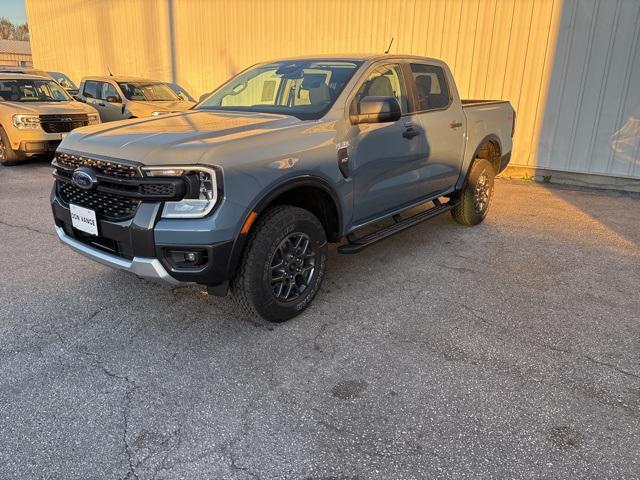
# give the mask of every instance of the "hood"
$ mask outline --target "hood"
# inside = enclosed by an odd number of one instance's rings
[[[0,102],[0,108],[5,109],[9,109],[14,114],[37,114],[42,115],[51,114],[98,113],[93,107],[83,103],[75,101],[70,101],[66,102],[34,102],[30,103],[24,102]]]
[[[136,116],[140,117],[147,116],[151,116],[152,112],[156,111],[171,112],[182,112],[190,109],[196,103],[180,100],[174,101],[155,101],[151,102],[139,101],[128,101],[127,106],[128,110],[132,112]]]
[[[221,145],[242,144],[242,148],[253,149],[259,148],[259,143],[253,140],[266,134],[301,125],[303,122],[292,116],[258,113],[218,112],[199,110],[192,110],[187,112],[155,117],[120,121],[100,124],[73,130],[61,143],[60,148],[81,153],[106,156],[118,159],[137,161],[149,165],[162,165],[184,163],[208,163],[211,154]]]

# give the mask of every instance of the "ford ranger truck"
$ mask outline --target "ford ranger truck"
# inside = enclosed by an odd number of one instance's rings
[[[119,76],[95,76],[82,78],[77,99],[90,105],[98,111],[102,122],[116,121],[125,119],[155,116],[187,110],[194,106],[195,102],[185,100],[166,83],[142,78]]]
[[[74,101],[64,89],[52,79],[17,73],[0,73],[0,162],[4,165],[15,165],[35,155],[47,154],[52,156],[63,137],[74,128],[100,123],[98,113],[92,107]]]
[[[230,295],[246,313],[276,322],[285,321],[302,312],[318,293],[328,267],[328,243],[339,243],[337,253],[352,254],[422,221],[449,211],[463,225],[477,225],[486,217],[494,191],[494,176],[509,164],[515,115],[508,101],[460,100],[449,67],[440,60],[420,57],[380,55],[376,56],[306,57],[260,63],[236,75],[188,112],[89,127],[71,133],[61,144],[54,161],[55,184],[51,196],[56,232],[63,243],[95,261],[150,279],[176,284],[205,284],[211,294]]]

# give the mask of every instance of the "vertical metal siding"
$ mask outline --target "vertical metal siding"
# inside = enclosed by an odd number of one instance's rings
[[[33,56],[37,67],[64,71],[77,80],[83,75],[105,73],[109,67],[114,73],[138,75],[178,81],[196,96],[211,90],[230,76],[256,62],[285,56],[318,53],[383,52],[393,36],[392,52],[440,57],[452,67],[461,96],[510,99],[519,114],[512,164],[568,171],[640,178],[640,52],[639,43],[640,3],[636,0],[216,0],[67,0],[62,9],[58,0],[27,0],[27,11],[31,28]]]
[[[606,1],[566,0],[564,6],[547,98],[539,100],[539,106],[544,112],[544,119],[540,134],[539,153],[527,165],[580,173],[588,173],[640,179],[640,50],[639,46],[640,4],[637,0],[614,0]]]

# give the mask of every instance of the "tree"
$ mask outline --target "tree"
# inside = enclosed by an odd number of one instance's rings
[[[29,32],[28,25],[29,24],[26,23],[15,26],[14,40],[24,41],[29,41],[30,37],[29,36]]]
[[[4,17],[0,17],[0,39],[12,39],[14,32],[14,27],[11,21],[10,21]]]
[[[29,31],[27,23],[22,24],[18,25],[14,25],[11,21],[4,17],[0,17],[0,39],[11,40],[29,41]]]

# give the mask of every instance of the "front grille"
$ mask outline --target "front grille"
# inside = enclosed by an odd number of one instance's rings
[[[87,114],[71,114],[67,115],[41,115],[40,118],[41,126],[44,131],[48,133],[62,133],[69,132],[72,130],[89,124],[89,120]]]
[[[167,184],[143,184],[140,186],[142,194],[152,197],[173,197],[176,193],[176,188],[174,184],[165,183]]]
[[[98,173],[118,178],[140,178],[141,174],[138,166],[106,160],[89,158],[87,157],[60,152],[56,154],[55,161],[60,167],[69,170],[74,170],[77,168],[85,166],[93,168]]]
[[[100,218],[119,221],[128,219],[133,217],[140,203],[140,200],[124,196],[93,190],[83,190],[71,183],[57,181],[58,194],[61,200],[68,205],[70,203],[94,210]]]

